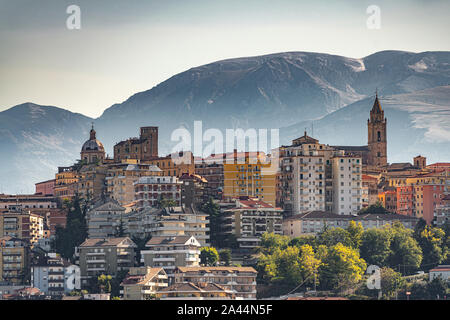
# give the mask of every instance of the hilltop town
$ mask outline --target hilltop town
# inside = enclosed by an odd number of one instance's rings
[[[387,123],[380,99],[376,96],[367,121],[367,146],[332,146],[305,133],[269,155],[261,151],[240,151],[198,157],[189,151],[180,151],[176,160],[173,154],[162,156],[158,153],[158,126],[140,127],[139,137],[130,138],[115,144],[113,157],[108,157],[93,125],[88,139],[80,148],[80,158],[70,167],[60,167],[50,180],[35,183],[35,194],[0,194],[0,299],[110,300],[199,299],[412,299],[442,299],[447,296],[450,271],[449,235],[450,199],[450,162],[427,163],[426,155],[418,155],[406,163],[390,163],[387,154],[388,138]],[[374,275],[367,271],[370,265],[378,266],[384,287],[369,287],[367,280]],[[278,155],[276,171],[267,170],[275,161],[274,153]]]

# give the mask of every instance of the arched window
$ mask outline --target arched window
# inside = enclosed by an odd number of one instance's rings
[[[381,141],[381,133],[379,130],[377,133],[377,140],[380,141]]]

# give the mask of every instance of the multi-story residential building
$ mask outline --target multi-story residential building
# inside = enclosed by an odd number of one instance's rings
[[[235,294],[233,291],[215,283],[202,282],[195,284],[191,282],[184,282],[182,283],[175,283],[168,287],[162,289],[156,293],[156,298],[163,300],[228,300],[235,299]]]
[[[332,164],[333,190],[333,212],[342,215],[350,215],[357,214],[362,208],[362,161],[360,157],[349,155],[334,155],[331,160]]]
[[[282,215],[283,209],[275,207],[268,203],[258,199],[244,196],[233,200],[234,205],[221,211],[221,215],[223,220],[222,224],[223,226],[222,230],[223,235],[233,235],[237,241],[239,248],[243,250],[252,250],[260,245],[262,234],[266,232],[278,234],[282,235]]]
[[[325,227],[332,228],[338,227],[343,228],[348,227],[350,221],[360,222],[365,229],[370,228],[379,228],[387,224],[391,224],[398,220],[401,223],[407,228],[414,229],[418,219],[414,217],[410,217],[396,214],[365,214],[357,216],[345,215],[340,215],[328,212],[320,211],[312,211],[306,213],[295,215],[287,218],[283,220],[283,234],[293,238],[305,235],[314,235],[324,230]]]
[[[226,289],[233,291],[237,298],[248,299],[256,299],[256,281],[257,271],[251,267],[179,267],[175,269],[174,276],[174,284],[190,282],[196,285],[200,283],[215,283]]]
[[[361,189],[362,195],[362,208],[367,208],[368,206],[376,204],[378,200],[378,178],[370,175],[364,174],[362,174],[362,191]]]
[[[435,279],[436,278],[440,278],[445,281],[450,281],[450,265],[440,265],[434,268],[429,271],[429,281],[431,281]]]
[[[192,207],[174,207],[161,210],[153,210],[150,208],[148,213],[143,212],[143,219],[141,223],[143,227],[143,232],[145,235],[166,237],[187,236],[194,236],[202,246],[209,246],[209,225],[208,215]]]
[[[105,180],[107,172],[107,167],[104,165],[98,165],[94,163],[94,164],[83,165],[78,171],[79,179],[76,185],[76,193],[82,198],[88,200],[97,199],[106,193],[106,189]]]
[[[447,194],[443,196],[442,201],[440,204],[436,205],[434,215],[436,220],[435,221],[436,226],[440,226],[440,227],[444,225],[450,221],[450,194]]]
[[[206,179],[207,183],[204,189],[204,195],[206,199],[212,198],[217,200],[222,199],[223,190],[224,186],[224,165],[226,154],[222,154],[218,155],[213,154],[208,157],[204,159],[196,159],[195,166],[195,173]]]
[[[28,282],[30,277],[29,265],[30,263],[30,249],[29,242],[19,238],[10,236],[0,236],[0,281],[16,285],[24,284]]]
[[[136,207],[139,210],[150,207],[155,207],[159,205],[162,200],[170,200],[174,201],[176,206],[181,206],[181,187],[182,183],[176,176],[151,176],[149,177],[141,177],[134,183]]]
[[[43,260],[31,266],[31,284],[42,292],[53,297],[61,297],[66,294],[75,289],[80,289],[80,271],[78,266],[70,264],[69,262],[55,253],[50,253]]]
[[[180,152],[171,154],[164,157],[157,157],[151,159],[145,162],[156,166],[162,170],[164,176],[174,176],[179,177],[183,174],[195,174],[195,168],[194,157],[191,151]]]
[[[224,176],[224,186],[223,199],[230,199],[242,196],[250,196],[269,203],[275,206],[276,198],[276,170],[273,170],[270,162],[270,158],[261,152],[237,152],[235,149],[233,154],[228,154],[223,166]]]
[[[124,217],[126,209],[120,205],[118,201],[110,198],[106,198],[95,202],[87,212],[86,216],[86,220],[88,229],[88,238],[107,238],[115,236],[121,220],[124,224]]]
[[[40,208],[42,212],[43,211],[53,208],[57,208],[57,202],[55,196],[42,195],[38,194],[32,195],[12,195],[0,194],[0,209],[7,209],[11,207],[27,209],[31,210],[32,208],[34,212],[38,212]]]
[[[79,257],[80,270],[82,285],[86,284],[89,278],[104,274],[116,276],[118,271],[125,270],[135,266],[135,251],[136,245],[129,237],[121,237],[117,238],[100,238],[86,239],[79,247],[76,253]]]
[[[173,276],[173,272],[176,267],[183,266],[181,267],[190,266],[195,267],[200,265],[200,250],[201,244],[192,236],[162,237],[155,236],[150,239],[146,244],[146,249],[141,252],[141,261],[146,267],[163,268],[170,278]]]
[[[45,222],[48,229],[50,233],[50,235],[54,235],[56,231],[56,227],[59,226],[64,227],[66,226],[67,218],[67,211],[62,209],[52,209],[45,213]],[[44,228],[45,230],[45,225]]]
[[[114,161],[117,163],[124,159],[130,159],[149,160],[153,158],[158,157],[158,127],[140,127],[140,138],[131,138],[127,140],[117,143],[114,147]]]
[[[56,197],[63,200],[66,199],[70,199],[75,196],[76,188],[77,183],[79,178],[77,172],[71,167],[58,167],[58,171],[55,175],[55,183],[54,192]]]
[[[185,173],[178,179],[182,182],[181,189],[181,202],[183,206],[188,207],[194,206],[198,208],[206,201],[208,200],[204,192],[208,181],[204,178],[196,174],[189,174]]]
[[[39,240],[38,239],[43,237],[44,231],[44,220],[42,216],[23,210],[19,207],[14,210],[0,211],[0,237],[9,236],[22,239],[32,245]]]
[[[126,277],[121,284],[123,288],[123,300],[147,300],[154,299],[157,293],[168,286],[168,277],[163,268],[139,267],[132,267],[129,271]]]
[[[378,194],[378,198],[381,203],[385,209],[386,209],[390,212],[395,213],[397,212],[397,189],[395,188],[389,188],[389,190],[387,190],[383,191]]]
[[[280,171],[278,177],[278,186],[277,203],[285,209],[286,215],[290,215],[311,210],[331,210],[332,201],[331,170],[330,160],[335,151],[332,147],[319,143],[319,141],[309,136],[305,132],[304,136],[298,138],[292,141],[292,146],[282,146],[280,149]]]
[[[54,196],[55,179],[45,181],[36,183],[35,186],[35,194],[40,195],[50,196]]]
[[[151,164],[145,164],[139,163],[139,160],[122,160],[122,163],[108,165],[106,180],[106,191],[109,196],[116,200],[122,205],[131,204],[135,199],[135,190],[134,183],[138,181],[140,177],[151,176],[162,176],[162,170]]]

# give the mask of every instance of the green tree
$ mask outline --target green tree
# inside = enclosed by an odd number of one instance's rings
[[[269,254],[275,250],[276,249],[283,249],[287,248],[290,241],[290,239],[288,236],[284,236],[272,233],[267,233],[267,232],[262,235],[261,240],[261,251],[264,253],[269,253]]]
[[[422,260],[422,251],[416,240],[413,237],[413,231],[405,228],[400,222],[396,222],[391,226],[387,226],[386,229],[390,234],[392,240],[390,245],[391,253],[388,260],[390,268],[399,268],[399,271],[405,274],[409,274],[415,271],[420,267]]]
[[[388,258],[390,257],[391,253],[390,247],[391,243],[391,238],[389,232],[385,229],[370,228],[366,230],[363,234],[361,238],[360,253],[361,257],[370,265],[385,266],[388,264]]]
[[[351,244],[351,247],[358,249],[360,247],[362,239],[362,236],[364,232],[364,229],[361,223],[361,222],[356,223],[355,221],[351,221],[346,229],[348,233]]]
[[[300,247],[306,244],[307,244],[315,248],[317,247],[317,240],[315,236],[311,235],[309,236],[302,236],[291,239],[289,243],[288,244],[289,246],[293,246]]]
[[[125,236],[125,228],[122,215],[120,217],[119,223],[115,228],[115,237],[121,237]]]
[[[378,200],[375,204],[371,205],[366,208],[362,209],[358,214],[360,215],[365,214],[388,214],[390,213],[387,209],[383,207],[382,203],[379,201]]]
[[[102,275],[98,276],[97,281],[98,286],[102,294],[103,293],[110,293],[111,291],[111,284],[112,276],[110,275],[100,274]]]
[[[333,290],[339,292],[350,288],[361,281],[367,266],[364,260],[360,258],[358,250],[348,247],[347,247],[340,243],[330,248],[319,269],[320,280],[322,289]]]
[[[446,255],[446,249],[444,245],[445,241],[445,233],[442,229],[428,226],[425,226],[421,232],[417,235],[416,233],[416,239],[422,250],[423,254],[423,258],[421,268],[427,271],[432,268],[441,263],[445,259]]]
[[[345,246],[352,247],[353,243],[350,233],[346,230],[338,227],[339,228],[331,228],[321,232],[318,235],[318,241],[319,243],[327,246],[327,247],[331,247],[336,245],[339,243],[343,244]]]
[[[139,237],[135,235],[133,235],[131,239],[136,245],[135,252],[136,256],[136,260],[138,263],[139,264],[141,260],[141,251],[146,249],[145,248],[147,243],[151,238],[151,235],[148,235],[143,237]]]
[[[231,261],[231,250],[229,249],[224,249],[220,251],[219,254],[220,261],[225,263],[226,266],[229,266]]]
[[[159,208],[172,208],[176,206],[177,204],[175,200],[171,199],[164,199],[164,198],[159,201]]]
[[[385,267],[381,269],[381,290],[383,295],[386,299],[390,299],[394,297],[398,292],[400,290],[406,285],[406,281],[402,277],[400,273],[393,270],[393,269]]]
[[[222,232],[223,226],[221,222],[220,208],[218,204],[214,202],[213,198],[211,196],[201,207],[201,211],[209,215],[210,239],[212,245],[220,248],[226,246],[226,240]]]
[[[201,264],[204,265],[209,266],[213,266],[216,264],[219,259],[219,255],[215,247],[202,247],[201,249],[200,256]]]
[[[445,296],[448,289],[448,283],[445,281],[440,277],[436,277],[431,281],[427,284],[428,296],[429,294],[430,299],[437,299],[435,300],[441,299]]]

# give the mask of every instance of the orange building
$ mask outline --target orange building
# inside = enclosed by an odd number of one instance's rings
[[[382,192],[378,194],[378,200],[382,203],[383,207],[389,211],[389,212],[396,213],[397,211],[397,191],[398,190],[395,189],[391,190],[387,190]]]

